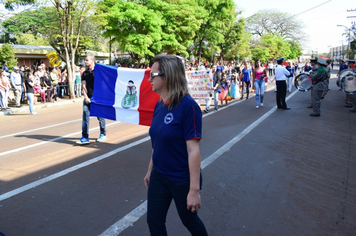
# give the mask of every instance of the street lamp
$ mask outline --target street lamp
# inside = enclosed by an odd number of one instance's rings
[[[350,33],[351,29],[344,25],[337,25],[337,27],[344,27],[348,32],[348,48],[347,55],[349,56],[347,56],[349,60],[350,52]]]

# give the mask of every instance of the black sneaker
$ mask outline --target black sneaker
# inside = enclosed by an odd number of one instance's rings
[[[203,111],[206,113],[210,112],[206,109]]]

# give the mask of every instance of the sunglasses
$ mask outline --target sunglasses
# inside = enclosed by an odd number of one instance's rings
[[[152,79],[157,76],[161,76],[166,74],[163,72],[159,72],[155,73],[151,72],[150,74],[150,78]]]

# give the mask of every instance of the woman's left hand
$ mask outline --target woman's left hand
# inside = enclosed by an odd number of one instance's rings
[[[197,191],[190,190],[187,197],[187,210],[191,210],[191,212],[195,212],[199,209],[201,208],[201,200],[200,193],[201,192]]]

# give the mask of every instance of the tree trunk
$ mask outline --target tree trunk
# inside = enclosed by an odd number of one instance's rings
[[[198,58],[198,65],[200,65],[202,50],[202,46],[203,38],[202,38],[199,43]]]
[[[74,87],[75,77],[76,69],[75,60],[75,52],[72,51],[71,56],[70,54],[71,58],[70,63],[67,64],[70,66],[67,66],[68,70],[68,79],[69,95],[69,99],[75,99],[75,91]]]

